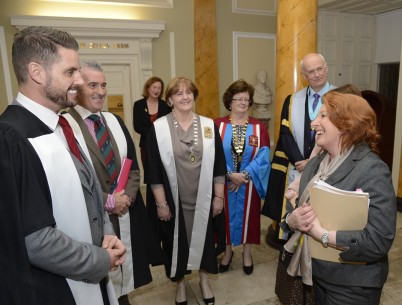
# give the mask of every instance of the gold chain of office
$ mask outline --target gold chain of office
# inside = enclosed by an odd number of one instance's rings
[[[231,123],[232,123],[232,128],[233,132],[232,141],[234,150],[238,157],[238,160],[240,156],[240,158],[241,159],[241,156],[244,150],[245,141],[246,137],[246,133],[248,124],[248,120],[247,118],[243,125],[237,125],[233,123],[231,115],[229,118]],[[241,162],[241,160],[240,160],[238,161]]]
[[[181,140],[179,135],[179,140],[183,143],[187,145],[187,146],[190,150],[189,156],[188,156],[190,164],[195,164],[196,160],[196,155],[195,157],[194,150],[195,146],[197,146],[198,142],[198,125],[197,118],[194,114],[193,117],[193,140],[190,141],[190,143],[186,143],[182,139]],[[173,117],[173,122],[176,129],[176,131],[178,127],[178,123],[174,115]]]

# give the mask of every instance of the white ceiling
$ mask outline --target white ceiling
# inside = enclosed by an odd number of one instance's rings
[[[349,13],[372,14],[378,14],[387,12],[399,9],[402,9],[402,0],[318,0],[318,6],[319,10],[331,11],[335,11]]]

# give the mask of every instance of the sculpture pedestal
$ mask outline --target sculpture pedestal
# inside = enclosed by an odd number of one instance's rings
[[[253,117],[261,121],[266,125],[267,129],[269,129],[269,123],[271,119],[271,115],[272,115],[271,111],[267,110],[265,105],[259,105],[255,107],[253,111]]]

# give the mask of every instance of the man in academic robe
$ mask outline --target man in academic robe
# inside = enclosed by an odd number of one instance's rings
[[[305,56],[301,62],[301,73],[303,77],[310,85],[287,97],[282,107],[280,131],[272,161],[272,166],[269,179],[266,198],[262,209],[262,213],[277,222],[281,222],[290,208],[290,203],[287,202],[285,195],[285,190],[290,183],[300,176],[306,164],[315,145],[314,131],[311,130],[310,124],[316,117],[322,104],[321,99],[324,94],[335,87],[327,82],[328,68],[324,57],[321,54],[311,53]],[[275,238],[281,240],[288,240],[288,235],[276,226]],[[276,241],[269,239],[268,243],[275,245]]]
[[[83,83],[79,70],[78,43],[70,34],[47,27],[28,27],[15,35],[12,51],[13,64],[19,87],[19,92],[15,100],[0,117],[0,182],[2,186],[0,193],[0,235],[3,239],[0,260],[0,304],[61,305],[116,305],[117,301],[112,288],[107,282],[108,271],[118,267],[124,262],[125,248],[121,241],[115,236],[108,215],[104,213],[101,203],[101,191],[99,183],[88,160],[83,154],[69,128],[57,113],[62,109],[75,104],[77,86]]]
[[[156,237],[153,249],[146,245],[151,245],[150,224],[147,220],[148,216],[139,188],[140,184],[140,173],[135,151],[134,143],[125,124],[120,117],[109,112],[102,111],[107,93],[107,85],[103,69],[99,63],[93,61],[81,63],[81,74],[85,83],[78,88],[77,105],[69,110],[64,116],[69,122],[81,146],[90,160],[95,170],[103,191],[103,206],[108,213],[117,234],[126,246],[127,252],[126,259],[123,265],[115,271],[111,271],[109,275],[114,285],[116,294],[120,305],[129,305],[128,293],[136,288],[152,281],[148,258],[158,253],[157,250]],[[100,131],[105,139],[109,141],[106,158],[102,151],[102,138],[97,137],[97,124],[98,119],[105,127],[107,136]],[[124,177],[123,172],[129,172],[127,180],[119,180],[118,176]],[[115,191],[118,183],[123,185],[124,189]]]

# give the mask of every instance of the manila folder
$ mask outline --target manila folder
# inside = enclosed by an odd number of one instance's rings
[[[337,191],[333,189],[324,189],[314,186],[310,192],[310,204],[313,208],[317,216],[321,223],[322,227],[328,230],[361,230],[366,226],[368,217],[369,198],[367,193],[351,192],[346,192],[341,190]],[[312,238],[309,238],[308,241],[311,257],[323,260],[341,263],[347,263],[340,259],[339,254],[341,250],[330,247],[324,248],[321,242],[319,242]]]

